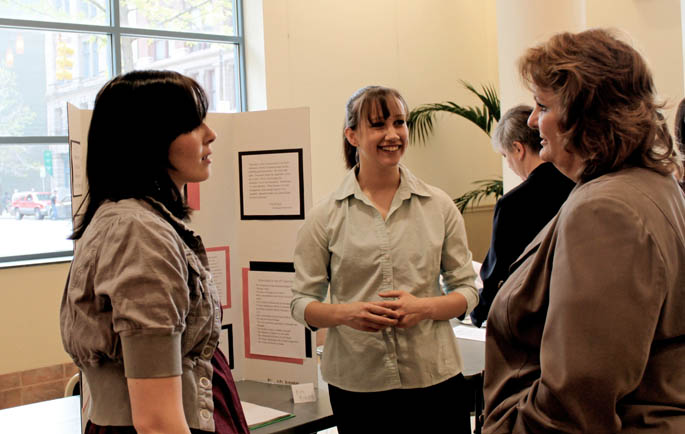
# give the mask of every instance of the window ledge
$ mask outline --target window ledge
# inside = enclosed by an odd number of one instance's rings
[[[0,262],[0,269],[32,266],[39,265],[71,262],[73,258],[73,255],[66,256],[59,256],[46,258],[28,259],[14,261]]]

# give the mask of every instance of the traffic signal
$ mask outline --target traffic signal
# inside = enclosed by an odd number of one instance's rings
[[[72,58],[74,53],[73,49],[69,47],[65,41],[61,40],[57,41],[56,54],[56,80],[68,80],[72,79],[72,72],[73,62]]]

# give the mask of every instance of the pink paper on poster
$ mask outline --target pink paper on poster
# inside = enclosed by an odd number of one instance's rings
[[[200,183],[186,183],[187,200],[187,204],[191,209],[196,210],[200,210]]]

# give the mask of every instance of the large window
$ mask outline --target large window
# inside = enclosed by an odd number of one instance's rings
[[[227,112],[241,111],[245,105],[241,0],[0,0],[0,266],[70,256],[74,245],[65,238],[71,233],[70,168],[67,140],[67,102],[82,108],[92,108],[96,93],[108,79],[123,72],[140,69],[157,69],[174,70],[194,78],[205,88],[210,100],[210,111]]]

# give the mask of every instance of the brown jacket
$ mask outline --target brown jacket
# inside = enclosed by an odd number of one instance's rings
[[[515,270],[495,298],[487,326],[485,378],[485,433],[547,433],[551,432],[596,433],[685,433],[685,199],[674,179],[646,169],[634,168],[606,175],[576,187],[559,213],[541,232],[512,266]]]

